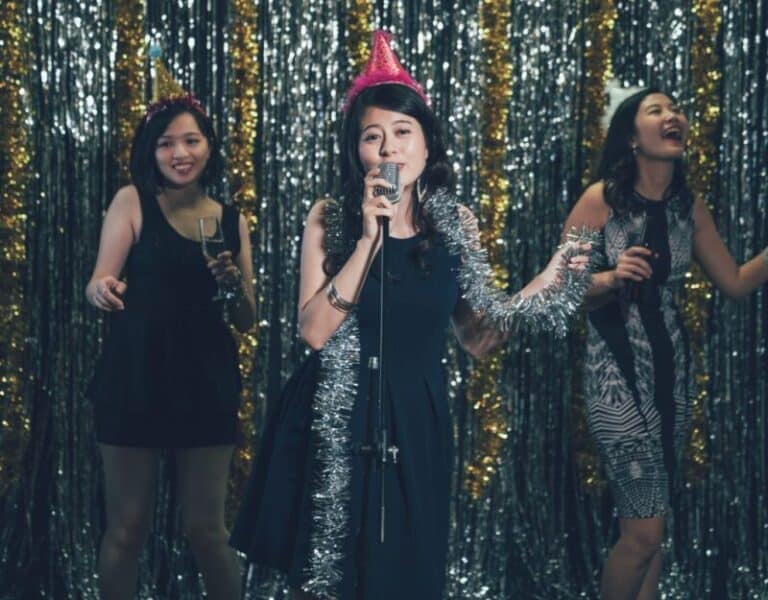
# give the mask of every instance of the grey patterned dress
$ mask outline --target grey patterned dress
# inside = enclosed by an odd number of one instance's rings
[[[587,347],[587,368],[585,381],[589,426],[596,439],[614,496],[619,516],[623,518],[646,518],[663,515],[668,508],[670,481],[689,429],[691,400],[693,392],[691,358],[679,308],[675,302],[691,261],[693,222],[690,209],[684,214],[678,196],[662,202],[649,201],[635,194],[630,201],[631,210],[621,215],[611,211],[604,229],[603,265],[598,270],[614,268],[621,252],[628,247],[645,244],[654,251],[652,279],[640,284],[630,284],[608,304],[589,313]]]

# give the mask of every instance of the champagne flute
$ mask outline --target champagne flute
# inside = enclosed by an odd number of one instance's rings
[[[207,260],[216,259],[219,254],[225,251],[225,243],[223,233],[219,219],[216,216],[210,215],[199,218],[199,225],[202,253]],[[217,293],[212,299],[215,301],[220,301],[228,299],[228,295],[226,291],[222,289],[221,285],[217,282]]]

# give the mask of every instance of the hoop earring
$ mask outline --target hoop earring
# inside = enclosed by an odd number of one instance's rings
[[[637,156],[639,152],[639,150],[638,146],[632,146],[632,154],[635,156]]]
[[[422,181],[420,176],[417,180],[416,185],[417,199],[420,205],[422,204],[427,192],[427,187],[425,183],[422,187]]]

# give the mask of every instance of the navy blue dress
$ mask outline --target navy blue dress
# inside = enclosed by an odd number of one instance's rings
[[[127,283],[125,310],[111,313],[109,335],[104,344],[89,391],[94,404],[96,436],[99,442],[119,446],[177,448],[231,444],[235,442],[241,385],[234,340],[222,316],[221,306],[211,300],[217,289],[215,280],[206,266],[199,241],[188,239],[177,232],[166,219],[155,198],[141,199],[142,227],[140,238],[131,248],[123,273]],[[222,223],[226,247],[236,256],[240,249],[237,212],[233,207],[223,206]]]
[[[453,451],[451,426],[442,360],[449,321],[460,295],[455,272],[459,262],[440,242],[435,243],[425,257],[426,270],[413,258],[422,236],[405,239],[390,239],[390,310],[385,351],[387,365],[386,402],[391,442],[399,448],[398,464],[385,467],[386,518],[385,543],[379,543],[380,471],[370,469],[370,458],[353,451],[350,487],[349,527],[342,565],[341,599],[436,600],[443,597],[449,525],[449,501]],[[274,414],[269,417],[264,438],[230,541],[252,561],[285,571],[291,584],[298,586],[305,582],[312,527],[311,486],[316,442],[311,431],[311,402],[318,375],[318,354],[313,354],[288,381]],[[380,287],[377,258],[364,284],[358,303],[360,354],[357,397],[349,424],[353,449],[366,443],[369,425],[367,357],[378,353],[378,298]]]

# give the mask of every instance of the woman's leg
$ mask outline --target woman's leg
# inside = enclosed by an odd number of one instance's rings
[[[660,517],[644,519],[620,519],[620,537],[604,564],[601,585],[601,599],[606,600],[636,600],[655,597],[651,595],[639,596],[642,590],[644,594],[651,594],[656,589],[661,563],[661,545],[663,536],[664,520]]]
[[[103,600],[130,600],[135,597],[138,572],[138,559],[150,531],[159,457],[155,449],[120,447],[100,444],[105,477],[106,528],[100,545],[97,570],[99,578],[100,595]]]
[[[208,598],[212,600],[239,600],[241,595],[241,579],[240,564],[235,552],[228,544],[229,535],[225,525],[225,504],[233,445],[176,450],[178,480],[184,530],[204,579]]]
[[[660,577],[662,565],[662,553],[660,548],[652,560],[647,571],[637,598],[637,600],[656,600],[658,597],[658,585]]]

